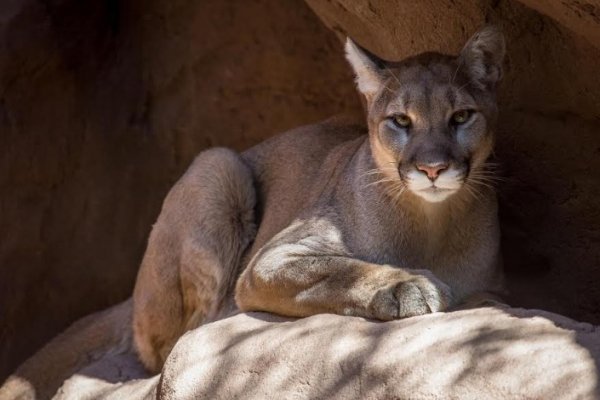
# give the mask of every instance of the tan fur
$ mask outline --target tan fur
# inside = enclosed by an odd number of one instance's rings
[[[496,116],[495,87],[500,77],[504,46],[502,35],[492,28],[485,28],[471,39],[459,57],[427,54],[393,64],[379,60],[348,40],[346,48],[348,58],[357,75],[358,89],[366,96],[368,109],[368,133],[360,126],[335,119],[295,130],[264,142],[239,156],[222,148],[201,153],[167,197],[150,239],[134,292],[134,340],[141,359],[148,369],[158,371],[178,337],[189,329],[235,310],[233,286],[237,278],[235,301],[240,310],[261,310],[292,316],[305,316],[326,312],[387,320],[438,311],[477,293],[501,288],[499,268],[499,236],[495,197],[484,165],[493,147],[493,126]],[[454,112],[464,109],[474,110],[467,125],[449,125]],[[445,165],[434,186],[420,168],[424,165]],[[399,128],[392,117],[401,113],[411,117],[411,129]]]
[[[504,53],[503,37],[493,28],[485,28],[471,39],[458,57],[429,53],[393,64],[373,57],[349,40],[346,46],[348,59],[356,72],[358,88],[365,97],[368,109],[367,127],[336,118],[279,135],[239,155],[228,149],[211,149],[200,154],[168,195],[150,236],[133,295],[133,316],[129,302],[80,321],[21,366],[0,389],[0,398],[43,398],[51,396],[65,379],[88,361],[112,352],[129,352],[132,318],[133,341],[139,357],[149,371],[159,371],[177,339],[188,330],[239,310],[259,310],[299,317],[320,313],[334,313],[386,320],[434,312],[465,301],[478,304],[486,301],[479,293],[500,291],[499,232],[495,197],[486,163],[494,142],[493,127],[496,116],[495,88],[502,74],[501,64]],[[463,125],[449,124],[456,110],[475,110]],[[410,118],[411,126],[402,129],[395,121],[400,114]],[[431,168],[439,172],[435,180],[428,175]]]
[[[255,194],[250,170],[241,161],[238,155],[227,149],[211,149],[199,155],[186,173],[172,189],[165,200],[162,211],[151,233],[147,249],[139,271],[133,296],[134,304],[134,319],[133,328],[136,346],[141,360],[150,370],[158,371],[175,342],[184,332],[212,319],[232,308],[227,302],[224,294],[234,285],[243,252],[255,234],[253,211],[255,204]]]

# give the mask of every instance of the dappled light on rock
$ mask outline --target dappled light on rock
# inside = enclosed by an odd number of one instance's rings
[[[294,321],[262,313],[242,314],[192,330],[181,338],[168,359],[161,376],[126,383],[95,382],[82,371],[69,379],[60,391],[62,398],[85,398],[86,393],[102,393],[111,399],[127,392],[132,399],[144,398],[141,394],[157,392],[159,399],[262,399],[300,398],[311,399],[414,398],[479,398],[496,399],[519,398],[562,399],[597,398],[599,394],[597,381],[600,362],[600,329],[553,314],[535,310],[482,308],[429,315],[384,323],[357,318],[325,314]]]

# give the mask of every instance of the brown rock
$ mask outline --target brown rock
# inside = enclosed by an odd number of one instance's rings
[[[550,17],[569,29],[587,39],[595,48],[600,48],[600,1],[596,0],[564,0],[560,1],[526,0],[520,0],[521,2],[543,14]]]

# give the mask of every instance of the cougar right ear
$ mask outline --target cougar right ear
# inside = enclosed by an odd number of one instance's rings
[[[361,47],[348,37],[345,46],[346,57],[355,72],[357,85],[360,92],[364,94],[368,99],[375,95],[383,85],[386,77],[385,70],[385,62]]]
[[[488,25],[484,27],[475,34],[471,38],[464,47],[459,57],[459,64],[465,66],[471,79],[471,83],[481,89],[489,89],[494,88],[502,76],[502,64],[506,51],[504,38],[502,33],[497,26]]]

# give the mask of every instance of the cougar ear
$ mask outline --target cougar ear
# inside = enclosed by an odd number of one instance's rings
[[[493,89],[502,77],[502,64],[505,54],[505,41],[502,33],[497,27],[488,25],[481,29],[471,37],[462,50],[459,57],[459,62],[462,67],[467,69],[471,82],[477,87],[481,89]]]
[[[360,92],[364,94],[368,99],[377,93],[384,83],[385,79],[385,62],[361,47],[348,37],[345,46],[346,57],[355,72],[357,85]]]

